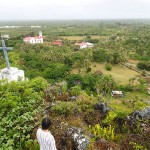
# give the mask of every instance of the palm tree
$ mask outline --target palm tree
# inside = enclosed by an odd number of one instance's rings
[[[101,92],[105,97],[106,95],[107,94],[112,90],[115,88],[116,84],[114,80],[111,75],[103,75],[98,81],[96,87],[97,91]]]

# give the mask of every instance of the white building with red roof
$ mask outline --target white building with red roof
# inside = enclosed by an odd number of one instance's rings
[[[39,43],[43,43],[43,38],[42,33],[43,32],[39,31],[39,36],[31,37],[26,37],[22,40],[26,43],[35,44]]]
[[[87,42],[83,42],[81,43],[75,43],[75,45],[79,45],[80,47],[80,49],[88,48],[92,48],[94,45],[94,44]]]

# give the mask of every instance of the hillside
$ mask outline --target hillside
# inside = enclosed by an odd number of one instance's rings
[[[0,114],[1,118],[0,129],[0,149],[17,150],[38,150],[39,146],[36,139],[36,130],[40,127],[42,118],[46,117],[50,117],[52,121],[52,125],[50,129],[55,138],[58,150],[105,150],[109,149],[118,150],[150,150],[150,96],[148,92],[150,76],[148,74],[150,70],[150,48],[149,41],[150,37],[149,30],[150,24],[146,22],[130,21],[121,21],[96,21],[44,22],[12,22],[8,25],[16,25],[18,28],[0,28],[1,34],[9,34],[10,38],[5,40],[7,46],[15,48],[8,53],[11,66],[14,66],[24,70],[27,80],[9,83],[5,80],[0,80],[0,106],[1,110]],[[38,36],[39,28],[31,28],[32,24],[39,26],[42,32],[44,36],[44,43],[36,44],[24,43],[23,38],[27,36]],[[81,49],[76,43],[84,42],[93,43],[93,47]],[[0,70],[6,66],[3,54],[4,53],[0,52]],[[61,45],[54,45],[55,40],[63,41]],[[129,63],[131,67],[124,67],[123,63]],[[113,95],[112,91],[122,93]],[[4,26],[5,24],[0,23],[0,26]],[[134,71],[137,69],[139,72]],[[132,65],[135,69],[132,69]]]

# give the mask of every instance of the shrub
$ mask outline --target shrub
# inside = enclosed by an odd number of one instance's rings
[[[76,96],[80,95],[81,91],[81,87],[79,86],[75,86],[71,88],[71,94],[72,96]]]
[[[116,117],[117,115],[115,112],[111,111],[110,111],[107,116],[102,122],[105,124],[111,124]]]
[[[29,81],[21,81],[8,83],[3,81],[0,81],[0,94],[1,98],[0,103],[0,115],[1,119],[0,126],[0,149],[26,149],[27,148],[25,143],[29,141],[30,139],[30,134],[37,124],[38,123],[35,119],[35,115],[41,111],[41,107],[43,106],[43,101],[42,97],[43,93],[43,89],[45,88],[46,84],[45,80],[41,78],[37,78]]]
[[[114,129],[111,125],[108,127],[102,127],[98,124],[97,124],[93,127],[89,126],[89,128],[90,132],[94,134],[95,138],[103,138],[107,140],[111,140],[114,141],[115,139],[115,134]]]
[[[81,84],[83,79],[81,75],[77,74],[78,75],[74,74],[71,74],[67,76],[66,79],[68,84],[68,88],[78,85],[80,85]]]
[[[106,64],[105,67],[106,70],[111,71],[112,70],[112,66],[110,64]]]
[[[67,65],[62,64],[58,63],[56,64],[52,63],[54,64],[49,64],[49,66],[48,67],[44,69],[43,74],[43,76],[47,79],[52,79],[56,80],[62,78],[63,78],[68,74],[69,68]]]
[[[51,110],[56,114],[61,115],[67,116],[73,114],[76,107],[75,103],[71,102],[64,102],[62,101],[60,102],[54,106],[53,106]]]
[[[118,89],[121,90],[128,92],[132,92],[134,90],[135,86],[127,84],[128,85],[120,85],[119,84]]]
[[[87,73],[91,72],[91,68],[89,66],[86,70]]]
[[[138,68],[142,70],[145,70],[150,71],[150,61],[142,61],[144,62],[139,62],[137,65]]]

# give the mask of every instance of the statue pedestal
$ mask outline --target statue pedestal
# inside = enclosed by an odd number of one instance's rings
[[[24,80],[25,79],[24,75],[24,71],[22,70],[18,70],[18,68],[14,67],[10,67],[10,69],[6,68],[5,68],[1,70],[0,71],[0,79],[7,79],[8,81],[9,82],[14,81],[18,81],[18,79]]]

